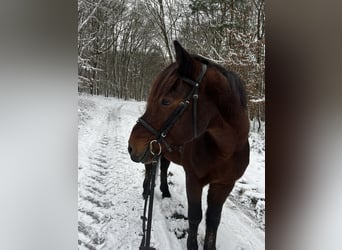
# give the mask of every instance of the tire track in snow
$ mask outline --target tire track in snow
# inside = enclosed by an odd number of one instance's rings
[[[109,190],[107,187],[111,177],[109,172],[110,168],[106,154],[104,154],[109,144],[109,137],[103,136],[95,145],[94,156],[89,158],[88,170],[84,178],[79,183],[79,223],[78,227],[79,231],[79,249],[91,249],[89,250],[98,249],[105,241],[105,236],[102,232],[105,226],[107,221],[111,219],[110,213],[108,211],[113,204],[107,194]]]
[[[113,104],[108,104],[98,108],[95,117],[96,121],[88,121],[83,128],[90,133],[80,133],[81,149],[79,152],[84,154],[79,157],[82,159],[80,166],[79,172],[79,234],[78,249],[137,249],[139,244],[141,224],[140,216],[142,215],[141,181],[143,177],[143,166],[140,164],[136,164],[140,167],[132,167],[132,163],[128,157],[127,150],[127,141],[129,130],[134,124],[122,124],[128,120],[121,117],[132,113],[134,117],[138,116],[124,103],[117,103],[113,108]],[[132,236],[127,237],[127,234],[136,234],[136,240],[132,242]],[[136,220],[127,219],[128,215]],[[89,154],[87,158],[85,154]]]
[[[113,148],[113,143],[112,139],[109,135],[110,126],[109,125],[109,114],[108,109],[103,109],[102,113],[98,109],[99,115],[93,119],[99,119],[93,123],[91,122],[86,125],[96,124],[96,128],[89,128],[96,135],[85,135],[84,138],[92,138],[88,141],[89,149],[82,152],[94,152],[88,155],[88,161],[81,161],[84,164],[80,170],[79,177],[79,206],[78,210],[79,218],[78,229],[79,233],[78,248],[81,249],[101,249],[106,240],[106,227],[108,226],[108,222],[112,219],[111,214],[111,209],[114,205],[111,199],[112,195],[112,189],[111,182],[113,178],[113,166],[111,163],[110,152]]]
[[[141,197],[141,188],[143,177],[143,165],[131,163],[127,151],[127,143],[130,131],[133,124],[127,124],[127,118],[124,116],[132,116],[128,120],[132,120],[132,117],[137,117],[129,106],[121,104],[115,112],[115,114],[110,111],[108,121],[110,125],[110,129],[109,133],[113,141],[112,150],[114,170],[113,171],[114,175],[112,181],[113,192],[112,193],[112,199],[115,204],[116,205],[111,208],[112,220],[108,225],[107,240],[102,249],[138,249],[140,241],[141,220],[142,208],[143,201]]]

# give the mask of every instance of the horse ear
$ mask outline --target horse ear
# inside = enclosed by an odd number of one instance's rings
[[[193,60],[191,56],[181,45],[177,40],[174,40],[174,44],[176,55],[176,63],[177,63],[179,67],[178,68],[180,75],[183,76],[191,77],[191,75],[190,75],[193,69]]]

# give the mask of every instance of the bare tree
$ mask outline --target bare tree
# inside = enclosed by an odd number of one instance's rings
[[[247,84],[247,89],[250,101],[249,108],[251,119],[264,120],[265,88],[264,76],[265,28],[264,0],[217,0],[213,1],[201,0],[115,0],[79,0],[78,11],[78,51],[79,91],[96,95],[115,96],[122,98],[146,99],[154,77],[163,67],[174,60],[172,45],[172,40],[177,39],[187,48],[191,51],[220,64],[240,74]]]

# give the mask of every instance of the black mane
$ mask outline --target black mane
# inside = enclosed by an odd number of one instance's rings
[[[204,58],[198,55],[193,55],[193,58],[198,61],[212,67],[216,68],[221,73],[225,76],[231,85],[234,93],[237,97],[239,97],[241,105],[245,108],[247,107],[247,100],[245,88],[245,83],[235,72],[227,70],[223,67],[222,66]]]

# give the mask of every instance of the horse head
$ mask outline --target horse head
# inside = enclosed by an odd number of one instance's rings
[[[176,62],[171,64],[158,75],[153,83],[147,103],[146,110],[133,129],[130,136],[128,150],[133,161],[147,163],[152,159],[153,154],[157,154],[161,152],[172,152],[174,145],[182,145],[202,135],[208,125],[214,107],[205,94],[205,89],[208,81],[209,69],[206,60],[198,61],[195,57],[191,55],[175,40],[174,44],[176,55]]]

